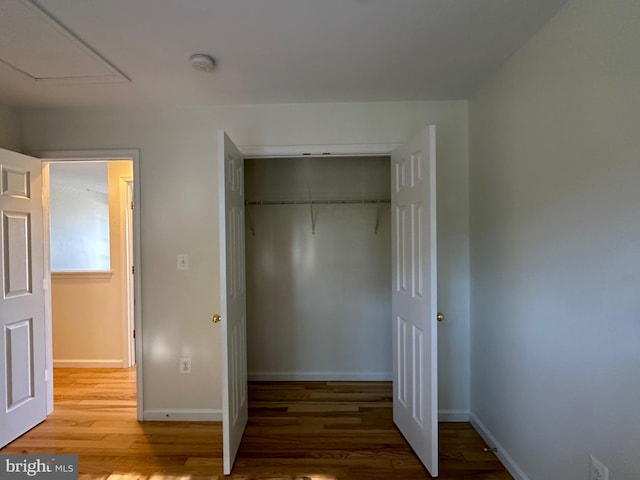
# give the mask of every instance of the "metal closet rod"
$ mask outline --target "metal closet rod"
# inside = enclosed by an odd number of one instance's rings
[[[293,200],[271,201],[247,201],[245,205],[310,205],[333,204],[389,204],[392,202],[388,199],[375,199],[371,200]]]
[[[346,204],[372,204],[377,205],[376,223],[375,224],[374,233],[377,235],[382,214],[382,205],[391,203],[390,199],[378,199],[376,200],[305,200],[271,201],[245,201],[245,208],[252,236],[255,236],[255,230],[251,214],[251,209],[246,207],[257,205],[309,205],[310,207],[312,234],[315,234],[315,229],[318,216],[318,209],[314,206],[331,204],[335,205]]]

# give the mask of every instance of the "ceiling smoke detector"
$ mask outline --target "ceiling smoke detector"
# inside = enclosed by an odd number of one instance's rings
[[[204,72],[210,72],[214,69],[215,65],[215,60],[211,56],[204,54],[195,54],[190,57],[191,64],[194,69]]]

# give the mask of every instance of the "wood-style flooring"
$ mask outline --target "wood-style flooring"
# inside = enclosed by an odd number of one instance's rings
[[[251,383],[249,421],[233,472],[229,479],[241,480],[413,480],[430,478],[392,422],[390,383],[384,382],[280,382],[276,383]],[[55,411],[46,421],[1,450],[0,454],[17,453],[71,453],[79,455],[80,478],[117,480],[121,478],[178,479],[223,478],[221,424],[212,422],[136,422],[135,369],[55,369]],[[512,478],[492,454],[483,450],[486,445],[468,423],[440,423],[440,478],[448,480],[508,480]]]

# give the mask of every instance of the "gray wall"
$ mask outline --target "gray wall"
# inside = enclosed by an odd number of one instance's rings
[[[310,205],[271,204],[250,206],[250,217],[246,216],[248,369],[250,378],[262,380],[391,380],[391,276],[390,205],[360,204],[325,204],[314,206],[316,225],[313,233]],[[310,193],[313,200],[388,200],[390,196],[390,157],[302,158],[257,159],[245,161],[245,193],[248,201],[308,201]],[[378,207],[380,216],[377,234]]]
[[[167,412],[174,418],[219,418],[221,404],[220,331],[208,320],[219,308],[218,191],[211,187],[217,185],[216,130],[225,128],[238,145],[290,145],[403,143],[427,124],[437,125],[438,251],[439,305],[449,319],[439,326],[439,355],[440,407],[449,413],[467,415],[469,402],[469,290],[467,104],[464,100],[439,102],[398,102],[208,107],[59,109],[35,109],[22,112],[24,150],[111,149],[140,148],[140,180],[142,309],[144,344],[144,410],[147,418],[164,418]],[[176,255],[180,253],[190,254],[190,270],[176,272]],[[192,357],[192,375],[181,375],[178,370],[179,357]]]
[[[585,0],[571,2],[496,74],[470,102],[472,363],[471,404],[473,420],[497,446],[517,477],[533,480],[586,480],[590,454],[608,466],[611,479],[630,480],[640,478],[640,211],[640,2],[625,0]]]
[[[4,105],[0,105],[0,148],[21,152],[21,134],[19,114],[16,110]]]

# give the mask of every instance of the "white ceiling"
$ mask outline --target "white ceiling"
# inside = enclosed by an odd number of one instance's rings
[[[3,0],[0,9],[0,60],[33,82],[45,82],[63,84],[74,82],[88,82],[129,81],[125,77],[44,10],[27,0]]]
[[[111,105],[281,103],[466,99],[479,85],[556,13],[566,0],[33,0],[34,4],[50,14],[77,44],[85,44],[93,55],[124,75],[124,83],[37,82],[5,63],[0,63],[0,103],[16,106],[95,106]],[[58,54],[40,35],[0,35],[4,47],[11,51],[44,52],[51,65],[69,64],[70,72],[75,66],[63,48]],[[208,74],[190,68],[189,57],[194,53],[208,53],[217,59],[216,69]],[[17,1],[29,6],[29,0],[0,0],[0,17],[10,4]],[[17,25],[16,32],[30,31]]]

